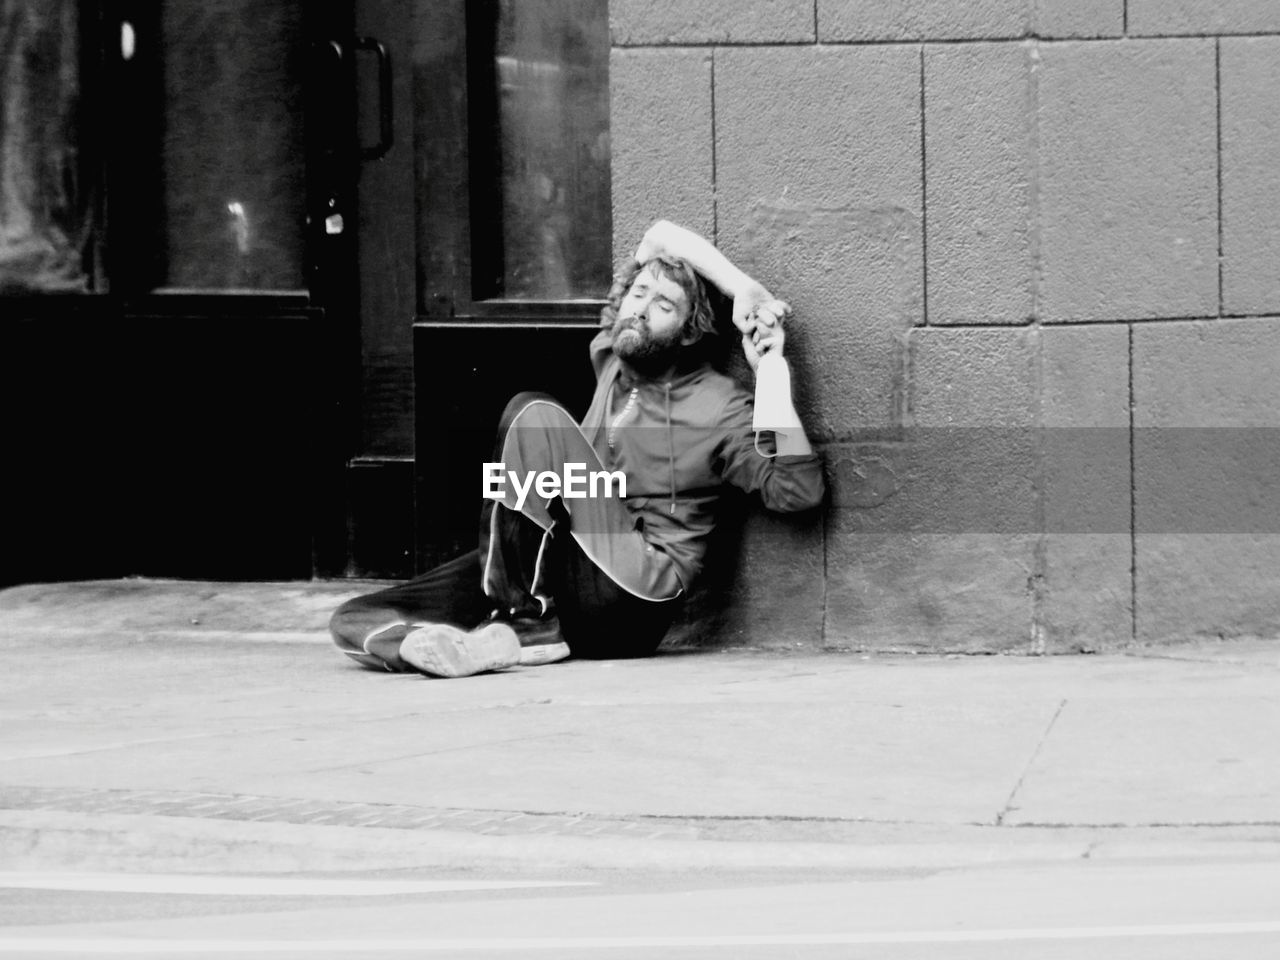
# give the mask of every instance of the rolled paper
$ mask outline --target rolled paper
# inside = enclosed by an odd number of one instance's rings
[[[803,431],[803,427],[794,409],[792,401],[790,371],[785,359],[780,353],[772,352],[761,357],[756,372],[756,385],[753,418],[753,429],[756,433],[756,449],[761,455],[770,457],[777,454],[761,451],[760,436],[761,432],[771,432],[776,435],[784,435],[792,431]]]

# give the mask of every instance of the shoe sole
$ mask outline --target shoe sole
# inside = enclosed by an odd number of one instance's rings
[[[504,623],[490,623],[469,633],[448,624],[434,624],[411,631],[402,641],[399,652],[401,659],[423,673],[442,678],[458,678],[506,668],[518,664],[521,658],[521,647],[516,633]]]

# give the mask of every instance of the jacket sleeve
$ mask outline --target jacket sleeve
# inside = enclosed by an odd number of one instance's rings
[[[734,393],[725,408],[723,419],[726,435],[720,451],[720,474],[725,481],[749,493],[758,492],[765,507],[778,512],[792,512],[814,508],[821,503],[825,494],[825,482],[821,462],[817,454],[765,456],[756,450],[756,435],[752,426],[753,399],[744,391]]]

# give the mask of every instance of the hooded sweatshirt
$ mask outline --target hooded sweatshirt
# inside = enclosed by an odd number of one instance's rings
[[[627,475],[626,503],[646,541],[672,558],[686,593],[700,573],[708,539],[715,525],[717,507],[728,485],[759,495],[766,509],[788,512],[819,506],[826,491],[820,462],[816,454],[765,456],[757,451],[752,394],[704,361],[659,380],[640,376],[613,354],[611,332],[603,329],[591,343],[590,351],[597,378],[596,390],[581,427],[604,465]]]

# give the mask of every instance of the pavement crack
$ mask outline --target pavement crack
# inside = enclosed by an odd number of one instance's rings
[[[996,826],[1005,826],[1005,819],[1014,808],[1014,802],[1025,781],[1069,700],[1064,698],[1060,702],[1034,749],[1022,772],[1019,776],[1008,797],[1002,809],[994,820]]]

